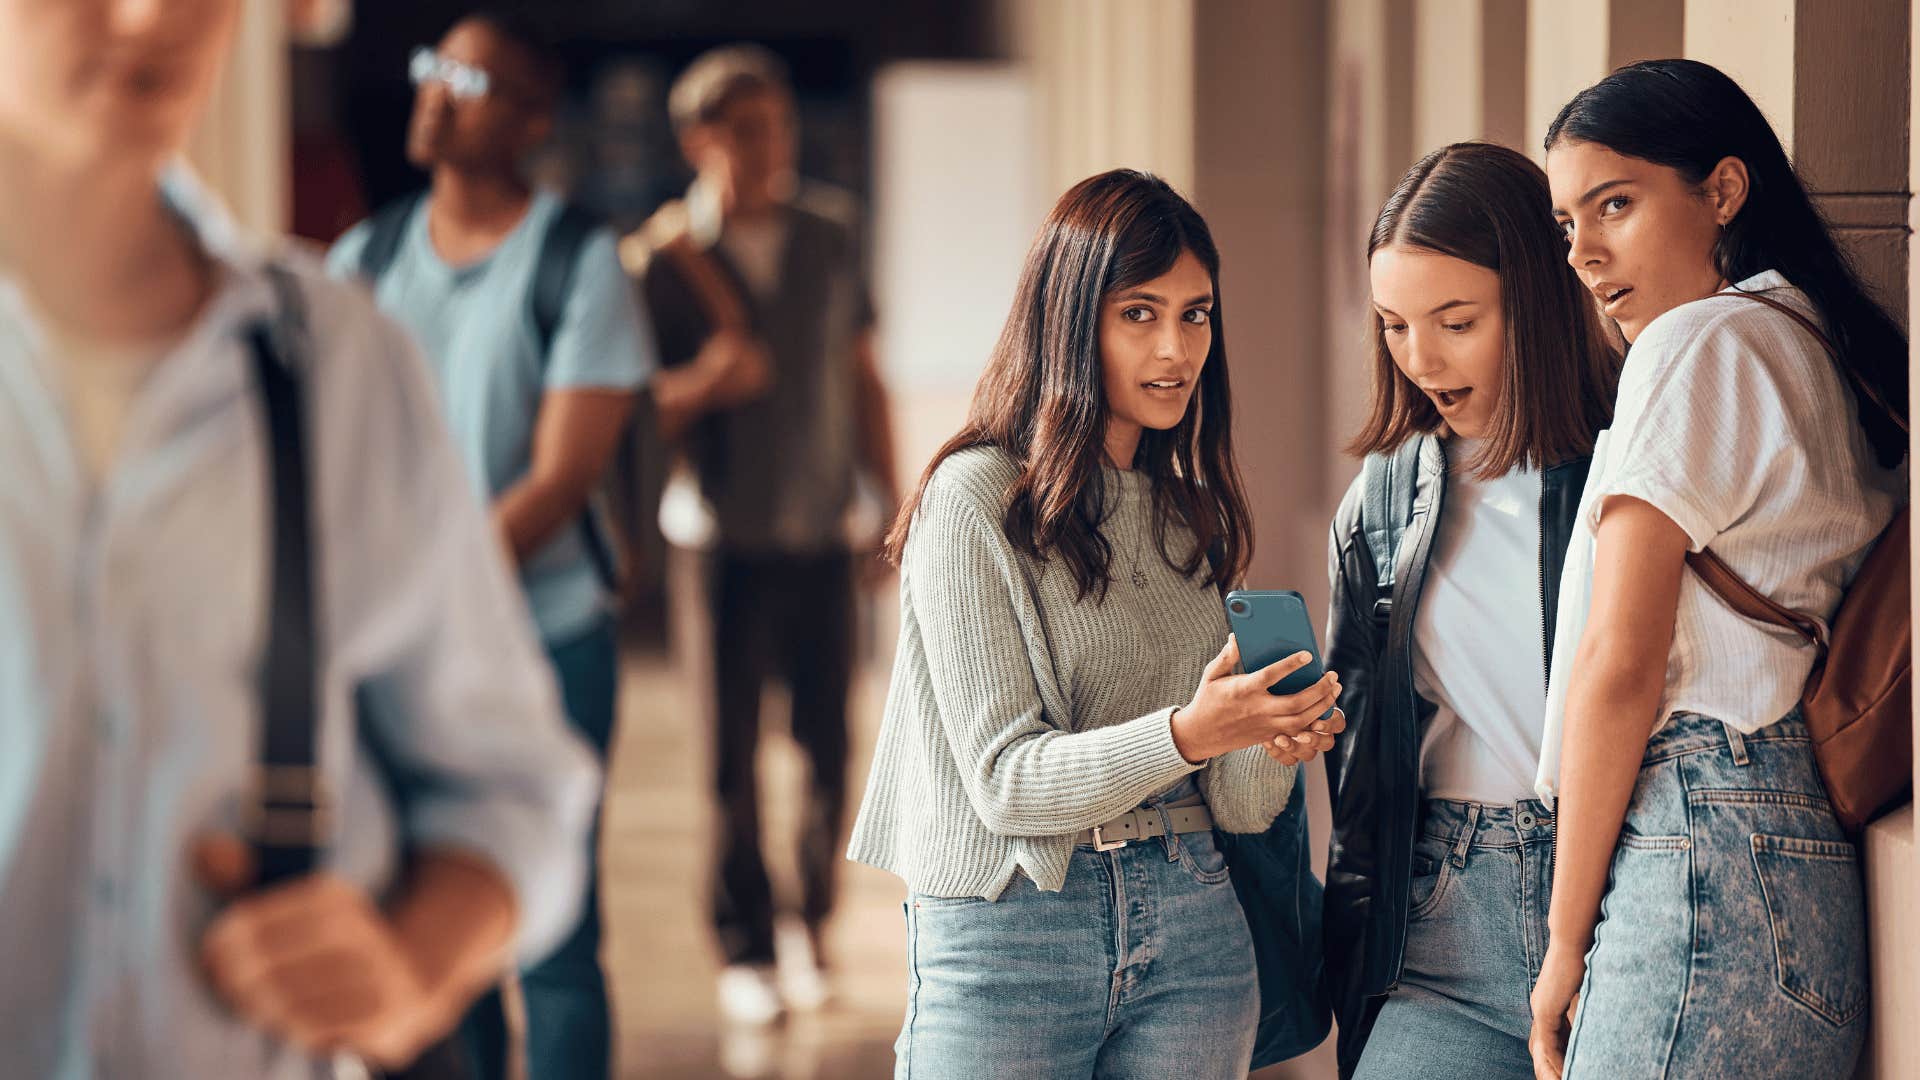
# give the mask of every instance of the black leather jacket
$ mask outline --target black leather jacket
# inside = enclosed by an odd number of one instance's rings
[[[1412,629],[1446,488],[1447,462],[1441,441],[1422,435],[1411,516],[1400,544],[1391,597],[1379,597],[1375,564],[1361,522],[1365,479],[1357,479],[1342,503],[1330,536],[1332,590],[1327,638],[1327,666],[1340,674],[1348,728],[1326,755],[1332,807],[1333,831],[1324,900],[1325,973],[1339,1028],[1340,1075],[1351,1076],[1381,1003],[1400,977],[1406,933],[1412,853],[1420,799],[1418,760],[1421,732],[1435,709],[1413,690]],[[1561,570],[1591,458],[1583,457],[1549,467],[1543,474],[1539,566],[1545,654],[1550,657]]]

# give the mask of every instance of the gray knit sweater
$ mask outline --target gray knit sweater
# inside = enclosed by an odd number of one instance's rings
[[[951,455],[932,476],[913,522],[903,564],[900,638],[875,757],[848,854],[851,859],[896,873],[917,893],[996,898],[1021,869],[1044,891],[1063,888],[1074,833],[1112,819],[1199,769],[1200,787],[1220,828],[1235,832],[1262,832],[1284,807],[1296,773],[1251,747],[1194,767],[1174,747],[1169,721],[1174,709],[1190,700],[1203,668],[1224,644],[1227,627],[1218,592],[1168,566],[1153,543],[1146,481],[1132,472],[1104,470],[1108,507],[1102,530],[1114,553],[1106,600],[1077,599],[1075,583],[1063,559],[1033,560],[1016,551],[1002,529],[1005,495],[1016,475],[1014,462],[1000,449],[978,448]],[[1170,525],[1170,550],[1178,557],[1191,535]]]

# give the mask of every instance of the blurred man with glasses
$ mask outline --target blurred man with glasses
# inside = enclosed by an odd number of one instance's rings
[[[328,258],[333,273],[367,281],[381,307],[415,334],[439,383],[441,402],[476,489],[490,504],[498,542],[518,566],[527,606],[560,682],[569,718],[605,759],[616,714],[617,650],[610,604],[615,591],[613,559],[589,498],[618,446],[639,392],[655,364],[651,335],[617,261],[614,235],[548,192],[533,190],[523,175],[523,163],[550,135],[565,72],[535,26],[511,12],[464,17],[435,46],[414,52],[409,73],[418,91],[405,150],[411,162],[431,173],[430,189],[382,210],[344,235]],[[612,1045],[606,984],[599,961],[600,923],[595,874],[579,925],[554,955],[522,973],[529,1075],[565,1079],[606,1077]],[[470,1051],[485,1078],[504,1076],[507,1030],[500,994],[483,997],[464,1025]]]

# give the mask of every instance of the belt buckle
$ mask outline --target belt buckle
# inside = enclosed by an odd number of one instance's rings
[[[1098,852],[1109,851],[1125,847],[1130,841],[1129,839],[1105,840],[1103,833],[1104,826],[1094,826],[1091,831],[1094,849]]]

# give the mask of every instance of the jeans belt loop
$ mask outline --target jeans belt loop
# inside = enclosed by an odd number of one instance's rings
[[[1744,735],[1737,729],[1730,725],[1723,722],[1734,766],[1743,767],[1749,765],[1750,761]]]
[[[1467,809],[1465,821],[1457,837],[1451,853],[1451,861],[1456,868],[1464,868],[1467,863],[1468,850],[1477,829],[1477,824],[1480,813],[1480,805],[1476,803],[1469,803]]]
[[[1163,836],[1169,862],[1178,861],[1181,849],[1181,844],[1168,807],[1163,800],[1153,805],[1161,820],[1164,831]]]

